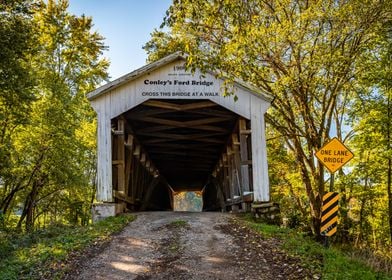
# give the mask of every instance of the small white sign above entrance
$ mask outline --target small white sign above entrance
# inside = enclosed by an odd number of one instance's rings
[[[196,99],[198,98],[202,99],[219,96],[220,86],[212,76],[208,76],[208,77],[187,72],[184,64],[180,62],[180,64],[172,65],[168,67],[158,75],[158,79],[154,74],[155,77],[144,77],[137,93],[143,97],[158,98],[189,98]]]

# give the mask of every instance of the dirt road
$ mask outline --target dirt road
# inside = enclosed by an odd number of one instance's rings
[[[319,279],[301,266],[299,260],[288,256],[278,249],[278,241],[256,237],[248,230],[239,226],[233,226],[230,214],[207,212],[202,213],[168,212],[145,212],[137,214],[137,219],[126,227],[120,234],[115,236],[105,249],[95,256],[82,262],[77,269],[66,278],[69,279],[191,279]]]

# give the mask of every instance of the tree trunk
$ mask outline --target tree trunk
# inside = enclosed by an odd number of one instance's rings
[[[364,235],[365,237],[364,230],[364,220],[366,204],[369,198],[371,202],[371,199],[373,199],[369,196],[368,191],[370,186],[368,170],[366,169],[365,179],[364,184],[364,197],[362,200],[362,204],[361,204],[359,221],[360,225],[360,234],[359,236],[361,239]],[[366,157],[366,165],[369,164],[370,152],[367,152]],[[358,240],[361,241],[361,240],[362,239]]]
[[[302,158],[299,156],[298,158],[300,162],[301,174],[302,180],[305,186],[307,196],[309,200],[312,219],[312,221],[311,228],[313,233],[317,238],[321,240],[320,230],[321,222],[321,204],[320,195],[322,195],[324,186],[319,186],[319,194],[317,195],[316,196],[312,187],[312,184],[309,172],[303,160],[299,159]],[[321,194],[320,192],[321,189]]]
[[[1,209],[4,215],[6,214],[11,203],[13,199],[16,194],[21,188],[18,187],[13,189],[12,190],[1,202],[0,205],[0,211]]]
[[[363,234],[363,229],[364,227],[363,222],[365,206],[367,202],[367,200],[365,197],[362,201],[359,214],[359,232],[357,238],[355,246],[356,245],[357,247],[362,240]]]
[[[27,231],[29,232],[33,230],[34,224],[34,212],[36,204],[36,200],[38,195],[39,190],[43,185],[44,180],[42,178],[33,182],[31,191],[30,192],[27,196],[25,200],[24,207],[22,214],[18,222],[17,227],[19,229],[21,229],[22,224],[25,219],[26,232]]]
[[[41,167],[41,163],[46,153],[42,152],[37,160],[37,161],[31,173],[28,178],[27,183],[23,184],[23,186],[22,187],[23,178],[17,183],[15,188],[11,190],[11,191],[7,196],[0,204],[0,209],[2,209],[4,214],[7,211],[16,193],[27,188],[33,181],[35,177],[37,172],[39,172],[39,171]],[[23,215],[19,218],[23,220],[26,217],[22,214]],[[21,224],[19,226],[19,221],[17,227],[20,228]],[[27,202],[27,200],[29,196],[29,194],[26,199]]]
[[[316,169],[313,164],[309,164],[313,159],[309,160],[306,156],[302,148],[301,143],[298,138],[292,139],[286,139],[286,143],[291,150],[295,153],[297,162],[298,162],[302,181],[304,185],[307,196],[309,200],[310,209],[311,217],[311,222],[310,226],[313,234],[317,240],[322,240],[320,232],[321,222],[321,210],[322,196],[324,193],[324,181],[319,178],[323,178],[323,168]],[[311,184],[313,180],[316,184]],[[293,143],[290,143],[290,140],[293,140]]]

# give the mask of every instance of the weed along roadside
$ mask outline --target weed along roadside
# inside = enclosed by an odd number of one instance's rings
[[[253,218],[248,215],[238,215],[234,218],[233,222],[239,226],[246,227],[262,236],[262,238],[274,240],[279,243],[280,248],[290,255],[299,257],[304,267],[311,269],[315,275],[320,275],[323,280],[341,279],[345,280],[353,279],[360,280],[381,279],[383,280],[392,279],[392,260],[386,257],[381,258],[369,253],[365,254],[350,248],[346,248],[335,246],[328,248],[310,238],[307,234],[299,232],[295,229],[283,228],[278,226],[254,222]]]
[[[29,234],[12,232],[0,232],[0,279],[4,280],[13,279],[61,279],[77,264],[79,260],[92,254],[97,254],[105,245],[110,239],[112,235],[120,231],[128,224],[135,219],[135,216],[129,214],[116,217],[111,217],[92,225],[84,226],[68,226],[60,225],[52,226],[34,232]]]

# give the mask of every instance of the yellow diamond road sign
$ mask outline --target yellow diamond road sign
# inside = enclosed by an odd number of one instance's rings
[[[320,150],[316,152],[316,156],[327,169],[332,173],[333,173],[339,169],[354,157],[353,153],[341,142],[335,137],[321,148]]]

